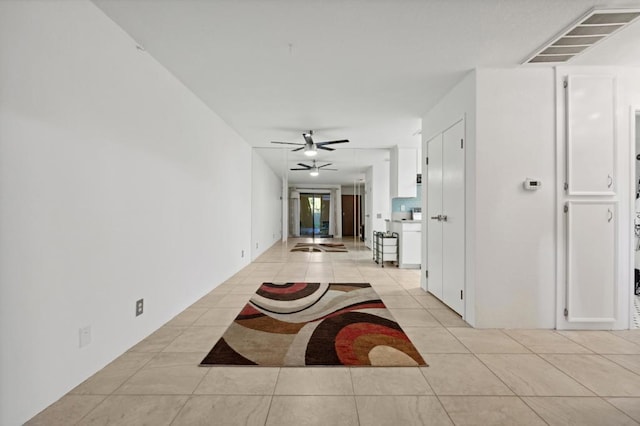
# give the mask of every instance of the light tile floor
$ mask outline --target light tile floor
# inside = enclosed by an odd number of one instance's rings
[[[419,271],[378,266],[371,260],[371,253],[359,242],[345,240],[349,253],[291,253],[288,248],[305,239],[291,240],[289,246],[277,244],[256,260],[28,422],[29,425],[155,425],[441,425],[640,425],[640,330],[616,332],[558,332],[551,330],[474,330],[438,300],[419,289]],[[421,368],[305,368],[201,367],[197,366],[262,281],[296,281],[369,282],[374,287],[430,366]]]

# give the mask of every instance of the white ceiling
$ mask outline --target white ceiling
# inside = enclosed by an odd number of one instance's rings
[[[99,7],[218,114],[254,147],[268,147],[271,140],[302,142],[302,131],[314,129],[314,141],[348,138],[352,143],[336,148],[381,148],[395,145],[418,146],[421,136],[413,134],[420,128],[420,118],[456,83],[474,67],[517,66],[535,50],[593,7],[640,7],[640,0],[376,0],[268,0],[215,1],[163,0],[93,0]],[[627,55],[612,52],[603,44],[573,61],[580,64],[601,63],[600,57],[617,64],[640,65],[640,26],[636,24],[610,38],[637,53],[631,61]],[[297,158],[291,158],[293,164],[306,158],[302,154]]]

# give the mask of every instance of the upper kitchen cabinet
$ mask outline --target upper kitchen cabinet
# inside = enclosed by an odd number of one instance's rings
[[[395,198],[399,197],[406,198],[417,197],[417,175],[418,171],[417,164],[417,150],[413,148],[403,148],[396,146],[391,149],[390,180],[390,192],[391,198]]]

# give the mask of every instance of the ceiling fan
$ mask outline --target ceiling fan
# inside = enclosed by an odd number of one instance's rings
[[[331,165],[333,163],[328,163],[321,166],[318,166],[316,160],[313,160],[313,164],[311,166],[303,163],[298,163],[298,165],[302,167],[298,168],[292,168],[289,170],[296,171],[309,171],[311,176],[318,176],[319,174],[320,169],[328,171],[337,171],[337,169],[330,169],[324,168]]]
[[[309,130],[308,132],[302,134],[306,143],[298,143],[284,142],[272,141],[272,143],[281,144],[298,145],[301,147],[291,150],[294,151],[299,151],[304,149],[304,154],[307,156],[315,156],[317,153],[317,149],[321,149],[329,151],[333,151],[336,149],[325,146],[327,145],[343,143],[347,143],[350,141],[347,139],[330,141],[320,142],[315,143],[312,138],[313,130]]]

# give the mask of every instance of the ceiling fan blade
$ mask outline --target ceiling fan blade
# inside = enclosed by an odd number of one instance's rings
[[[332,163],[327,163],[327,164],[320,166],[318,166],[319,169],[332,165]]]
[[[316,143],[316,145],[320,147],[321,146],[332,144],[348,143],[350,141],[346,139],[344,140],[339,140],[320,142]]]
[[[310,169],[313,167],[308,165],[307,165],[303,163],[297,163],[297,165],[298,165],[305,168]]]
[[[304,144],[298,143],[283,142],[277,141],[272,141],[270,142],[276,144],[280,144],[297,145],[301,146],[300,145],[304,146]]]
[[[292,168],[289,170],[294,171],[307,171],[311,169],[309,168]]]
[[[335,149],[333,148],[323,146],[319,145],[316,145],[318,149],[321,149],[329,151],[335,151]]]
[[[304,149],[305,148],[304,144],[302,147],[294,149],[291,151],[294,152],[299,151]]]
[[[321,170],[326,171],[338,171],[338,169],[324,169],[324,168]]]

